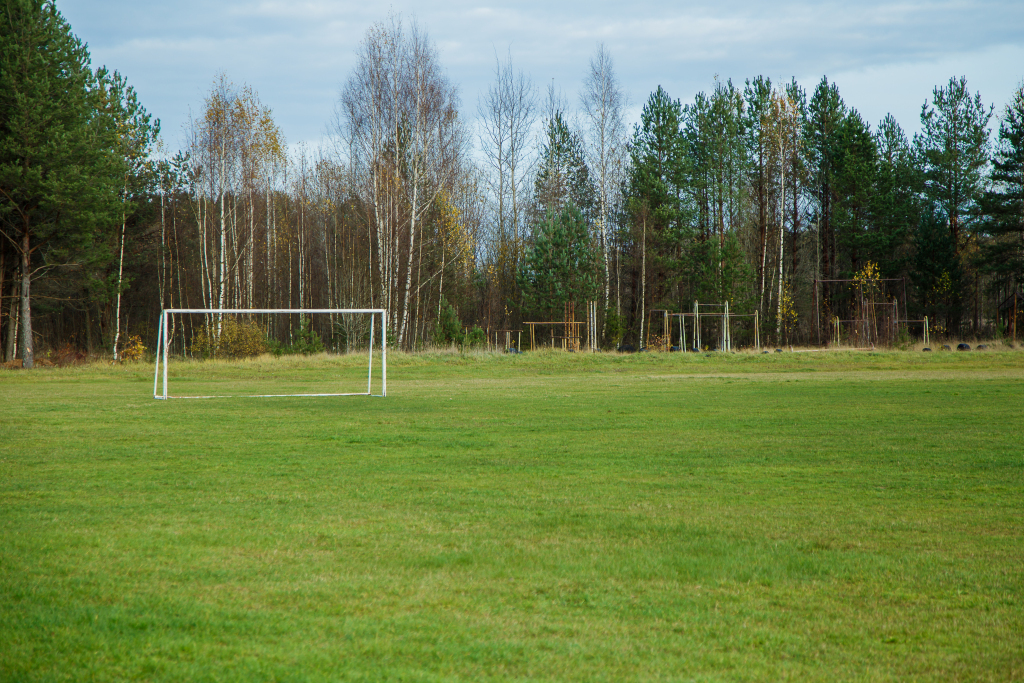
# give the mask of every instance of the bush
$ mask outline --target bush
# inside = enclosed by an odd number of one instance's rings
[[[440,309],[440,315],[435,325],[433,336],[433,343],[437,346],[443,346],[451,344],[459,339],[461,335],[461,324],[455,309],[445,298],[442,298]]]
[[[466,347],[471,347],[482,346],[486,340],[486,335],[483,329],[476,325],[471,330],[467,330],[463,336],[462,344]]]
[[[119,355],[119,359],[123,362],[136,362],[141,360],[144,356],[146,349],[139,335],[133,335],[128,338]]]
[[[194,333],[190,347],[192,355],[204,358],[247,358],[257,356],[268,351],[268,344],[265,331],[254,321],[238,321],[233,318],[224,318],[220,324],[220,335],[218,339],[216,324],[208,326],[204,325]]]
[[[609,307],[605,313],[604,340],[608,348],[617,348],[620,344],[624,330],[622,320],[614,308]]]
[[[292,344],[286,345],[276,343],[272,345],[271,350],[276,356],[297,354],[308,355],[320,353],[326,349],[319,334],[310,328],[309,319],[305,317],[300,317],[300,328],[294,335]]]

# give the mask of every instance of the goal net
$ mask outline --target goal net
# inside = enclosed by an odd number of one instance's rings
[[[159,320],[154,377],[154,399],[247,397],[258,398],[297,396],[387,396],[387,312],[382,309],[163,309]]]

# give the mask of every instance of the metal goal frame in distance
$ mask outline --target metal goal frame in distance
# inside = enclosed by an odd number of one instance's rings
[[[387,349],[386,329],[387,313],[384,309],[195,309],[163,309],[159,321],[154,378],[154,399],[165,400],[172,398],[261,398],[284,397],[365,396],[386,397],[387,385]],[[327,393],[262,394],[231,396],[198,395],[190,396],[174,396],[168,394],[168,357],[170,341],[167,331],[169,316],[174,314],[239,315],[274,314],[370,314],[370,322],[367,385],[367,392]],[[372,394],[372,378],[376,315],[380,315],[381,385],[381,394]],[[161,362],[163,366],[162,380],[162,393],[160,390]]]

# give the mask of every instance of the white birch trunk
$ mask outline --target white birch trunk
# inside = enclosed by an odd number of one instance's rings
[[[220,223],[219,246],[219,276],[218,299],[218,308],[224,308],[227,276],[226,272],[227,234],[224,177],[224,170],[225,164],[223,146],[221,152]],[[219,341],[222,329],[222,314],[217,315],[217,337]]]
[[[122,217],[122,229],[120,239],[119,263],[115,319],[115,332],[113,344],[113,360],[118,362],[119,358],[118,348],[120,333],[121,291],[123,275],[123,267],[124,249],[126,225],[126,216],[123,210]]]

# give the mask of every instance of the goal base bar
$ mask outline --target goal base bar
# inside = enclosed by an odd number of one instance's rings
[[[153,397],[158,400],[181,399],[206,399],[229,398],[266,398],[289,397],[324,397],[347,396],[365,396],[383,398],[382,394],[373,394],[365,392],[356,392],[354,393],[306,393],[284,394],[252,395],[203,395],[181,396],[170,395],[166,396],[156,395]]]

